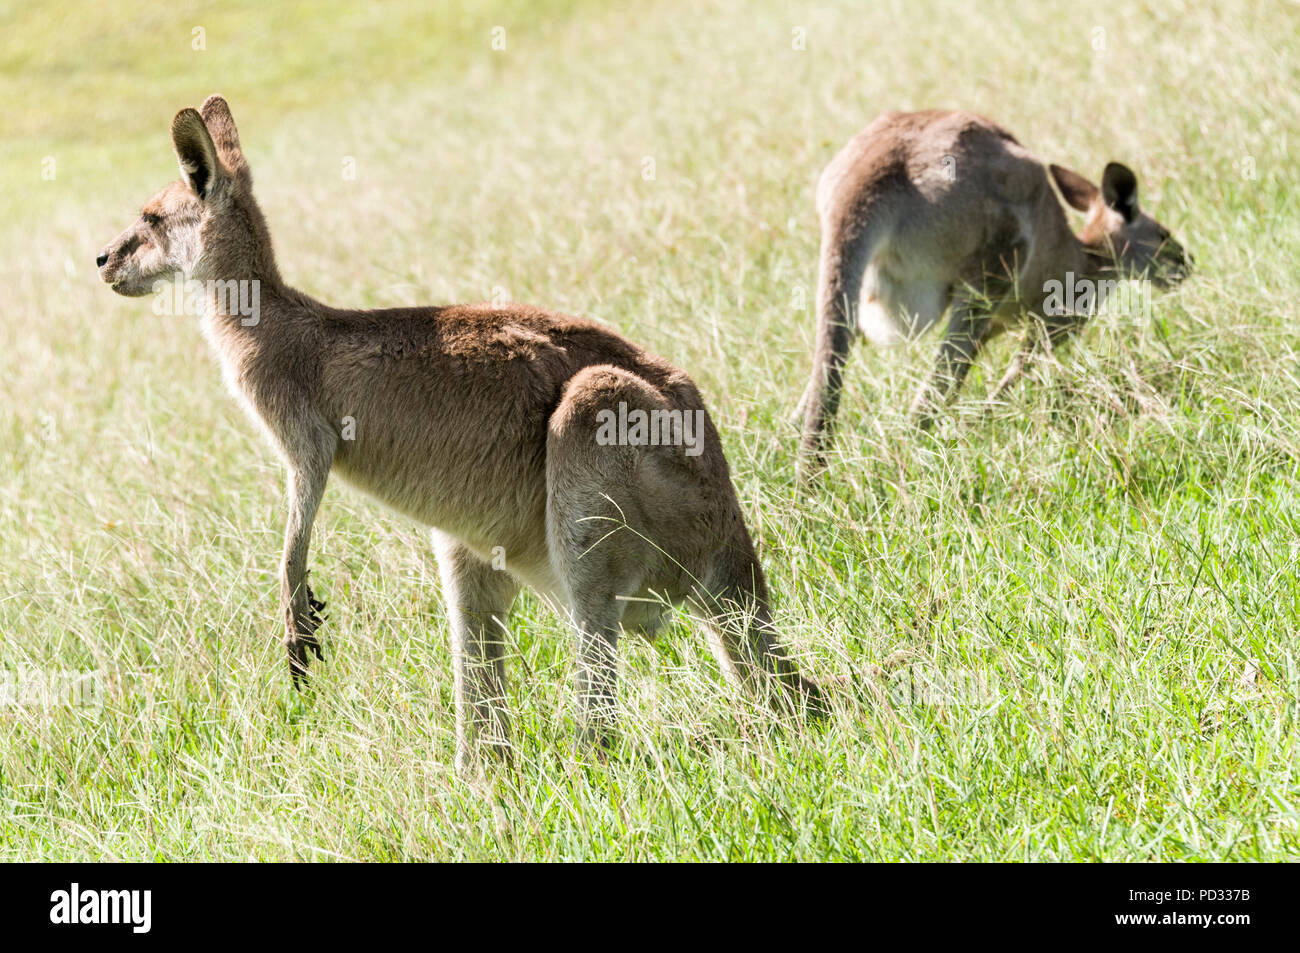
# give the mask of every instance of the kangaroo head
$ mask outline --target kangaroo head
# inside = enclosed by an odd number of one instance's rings
[[[1112,161],[1105,168],[1100,189],[1077,173],[1056,165],[1050,165],[1050,172],[1067,204],[1086,215],[1086,222],[1078,236],[1091,253],[1114,262],[1119,269],[1130,274],[1148,274],[1155,283],[1164,286],[1173,285],[1185,278],[1190,271],[1191,259],[1182,246],[1160,222],[1139,208],[1136,176],[1128,167]]]
[[[187,107],[176,114],[171,127],[172,142],[182,173],[181,180],[167,185],[144,205],[138,218],[98,253],[97,262],[101,279],[121,295],[140,296],[153,292],[155,283],[181,276],[203,279],[214,275],[214,250],[248,245],[247,235],[253,218],[260,222],[260,215],[239,214],[251,206],[251,175],[240,148],[237,130],[226,101],[219,96],[210,96],[198,111]]]

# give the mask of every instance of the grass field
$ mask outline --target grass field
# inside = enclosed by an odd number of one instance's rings
[[[570,3],[337,5],[5,3],[0,6],[0,664],[9,682],[59,672],[101,672],[103,705],[0,707],[0,854],[4,859],[1279,860],[1300,854],[1298,754],[1300,585],[1300,266],[1300,6],[1267,2],[994,3]],[[280,643],[277,572],[283,523],[281,465],[229,396],[192,319],[162,317],[100,285],[94,256],[177,171],[167,132],[172,114],[215,91],[231,102],[286,279],[324,301],[358,308],[508,297],[600,319],[694,374],[712,407],[776,598],[779,622],[810,674],[839,681],[830,724],[810,730],[776,723],[729,688],[686,617],[655,642],[624,641],[621,748],[608,765],[587,765],[572,750],[571,640],[560,619],[527,594],[517,606],[510,669],[519,769],[478,791],[452,774],[451,660],[428,537],[342,484],[331,484],[315,529],[312,580],[331,611],[313,694],[292,692]],[[912,431],[905,410],[937,342],[854,355],[829,473],[808,493],[795,490],[793,409],[809,371],[817,242],[813,183],[837,148],[881,110],[965,107],[999,119],[1040,155],[1096,177],[1112,157],[1138,170],[1143,200],[1196,256],[1197,274],[1140,320],[1120,313],[1097,320],[1073,349],[990,413],[983,401],[1015,342],[997,342],[934,437]]]

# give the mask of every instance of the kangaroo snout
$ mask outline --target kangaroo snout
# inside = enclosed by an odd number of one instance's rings
[[[107,252],[101,251],[96,258],[96,263],[98,268],[102,269],[108,261],[109,256]]]
[[[1178,245],[1171,250],[1166,268],[1170,278],[1175,281],[1180,281],[1189,277],[1195,266],[1194,256],[1181,245]]]
[[[1183,246],[1170,239],[1162,244],[1154,259],[1153,279],[1157,287],[1165,289],[1171,288],[1185,280],[1191,275],[1194,265],[1194,258]]]

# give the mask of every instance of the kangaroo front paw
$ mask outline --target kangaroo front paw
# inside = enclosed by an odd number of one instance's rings
[[[322,651],[319,640],[316,636],[298,633],[286,635],[284,640],[288,653],[291,676],[294,688],[300,690],[304,687],[307,677],[307,670],[311,654],[314,653],[317,659],[323,659]]]
[[[307,611],[299,612],[290,611],[284,643],[287,649],[292,682],[295,688],[301,690],[305,684],[309,662],[312,654],[319,660],[323,660],[323,650],[316,632],[325,620],[321,613],[325,606],[324,601],[316,599],[310,588],[307,588]]]

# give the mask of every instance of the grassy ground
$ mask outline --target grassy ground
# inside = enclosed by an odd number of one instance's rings
[[[0,4],[0,673],[102,672],[103,708],[8,705],[0,710],[0,854],[7,859],[1282,859],[1300,852],[1297,767],[1300,378],[1297,362],[1300,226],[1294,182],[1300,127],[1300,13],[1274,3],[971,4],[915,1],[805,5],[721,3],[379,6],[375,12],[278,4]],[[845,678],[831,723],[816,731],[776,725],[729,690],[686,620],[655,642],[624,645],[622,752],[608,767],[578,765],[571,752],[570,641],[559,620],[525,595],[510,663],[521,770],[480,794],[451,775],[451,668],[433,558],[423,534],[341,485],[330,488],[315,533],[313,580],[331,608],[314,696],[290,691],[276,622],[282,474],[274,457],[228,397],[192,320],[160,317],[98,284],[93,256],[176,171],[166,134],[171,114],[217,90],[231,100],[287,279],[333,304],[376,306],[508,297],[601,318],[694,373],[713,406],[788,638],[815,675]],[[1140,321],[1121,314],[1098,320],[1068,356],[990,415],[980,403],[1014,342],[994,346],[937,438],[913,434],[903,412],[935,344],[855,355],[833,465],[812,494],[795,493],[791,412],[807,375],[817,234],[812,192],[817,173],[843,141],[883,108],[967,107],[1001,119],[1040,154],[1095,176],[1114,157],[1140,171],[1143,199],[1197,256],[1198,274]]]

